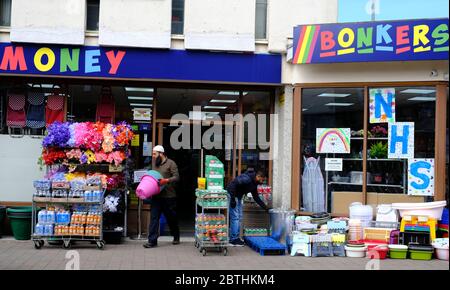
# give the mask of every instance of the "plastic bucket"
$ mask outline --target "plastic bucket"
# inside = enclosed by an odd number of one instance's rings
[[[366,256],[371,259],[386,259],[389,250],[387,246],[368,246],[368,250],[367,251]]]
[[[7,209],[7,214],[10,221],[12,231],[15,239],[18,240],[29,240],[31,237],[31,221],[32,207],[14,207]]]
[[[363,205],[359,202],[355,202],[350,205],[349,209],[350,215],[350,219],[358,219],[361,221],[361,225],[364,229],[364,227],[369,227],[370,223],[373,219],[373,210],[372,206],[368,205]]]
[[[448,248],[435,247],[435,250],[437,259],[442,260],[444,260],[448,261],[449,259],[449,248],[447,247]]]
[[[272,235],[271,236],[273,239],[281,243],[286,243],[288,240],[294,224],[295,218],[295,210],[283,209],[269,209],[270,219],[270,227]]]
[[[136,195],[141,199],[147,199],[159,193],[160,192],[160,188],[158,182],[158,180],[154,178],[155,177],[148,175],[144,175],[146,176],[143,176],[136,190]]]

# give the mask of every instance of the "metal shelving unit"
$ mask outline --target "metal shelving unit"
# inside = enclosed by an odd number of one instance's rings
[[[225,239],[222,239],[216,242],[205,240],[204,236],[207,232],[206,227],[210,225],[204,220],[198,221],[196,219],[195,241],[195,245],[205,257],[207,253],[207,249],[211,249],[215,248],[222,252],[225,257],[228,253],[229,235],[228,231],[229,225],[229,220],[228,205],[229,201],[226,197],[226,203],[222,205],[217,206],[211,205],[205,205],[205,202],[209,199],[221,197],[223,198],[223,196],[216,193],[211,193],[207,194],[204,194],[200,196],[197,196],[196,203],[196,217],[200,214],[204,217],[205,215],[212,214],[210,211],[212,211],[216,214],[225,216],[225,223],[224,223],[226,234]]]
[[[54,198],[49,198],[48,201],[42,201],[45,199],[37,197],[33,197],[32,208],[32,239],[34,243],[36,249],[40,249],[44,245],[44,241],[63,241],[63,248],[67,249],[71,247],[72,242],[77,241],[84,241],[95,242],[98,249],[104,249],[105,242],[103,239],[103,211],[101,210],[99,211],[100,217],[100,223],[95,226],[99,226],[100,230],[100,235],[93,236],[77,235],[38,235],[35,233],[36,225],[36,218],[38,205],[45,205],[46,207],[50,205],[63,205],[67,206],[80,204],[83,205],[94,205],[102,207],[104,199],[104,195],[105,191],[103,191],[103,194],[100,200],[96,202],[89,202],[83,201],[80,197],[80,201],[70,201],[66,198],[62,198],[58,201]]]

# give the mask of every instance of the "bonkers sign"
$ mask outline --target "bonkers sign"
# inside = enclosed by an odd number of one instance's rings
[[[449,19],[434,19],[395,21],[351,23],[312,25],[301,25],[294,28],[294,38],[292,63],[296,64],[315,63],[360,62],[402,61],[415,60],[448,60],[449,43]]]

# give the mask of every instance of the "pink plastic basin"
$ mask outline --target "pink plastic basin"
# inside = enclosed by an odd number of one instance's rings
[[[146,176],[143,176],[136,190],[136,195],[141,199],[147,199],[151,197],[160,193],[160,188],[158,182],[158,180],[154,178],[155,177],[148,175],[144,175]]]

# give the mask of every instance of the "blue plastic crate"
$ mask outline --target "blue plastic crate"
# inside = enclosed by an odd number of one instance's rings
[[[263,256],[268,255],[285,255],[286,247],[286,246],[269,237],[244,237],[244,239],[247,245],[258,253]]]
[[[441,224],[448,225],[449,223],[449,212],[448,208],[444,208],[441,220]]]

